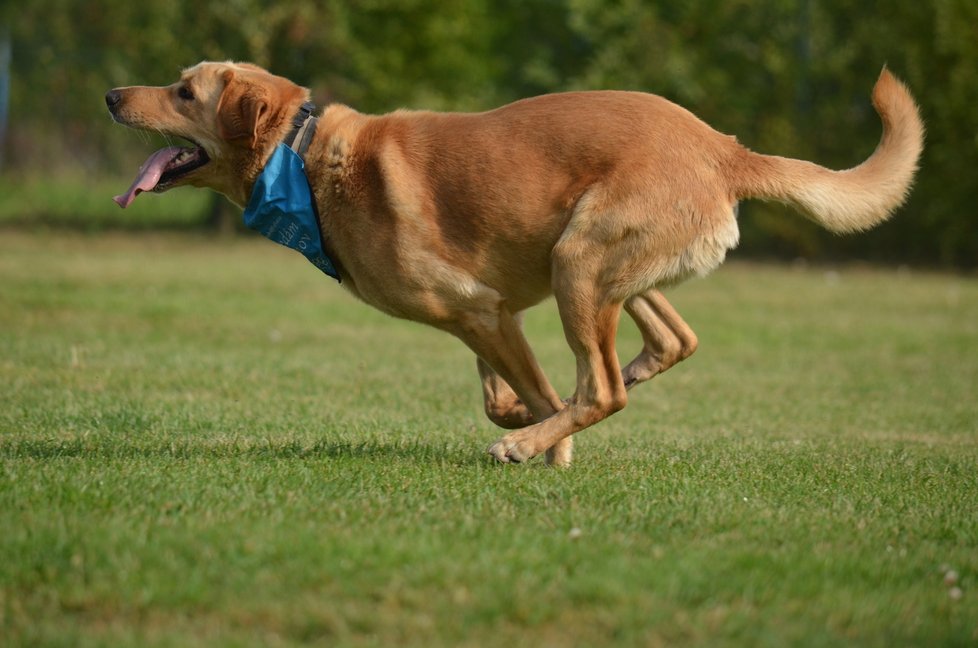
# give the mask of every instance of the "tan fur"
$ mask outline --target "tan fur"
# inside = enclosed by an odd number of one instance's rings
[[[754,197],[787,201],[832,231],[847,232],[869,228],[886,218],[906,197],[922,146],[923,129],[915,104],[904,86],[884,69],[872,95],[885,127],[879,147],[867,161],[848,171],[831,171],[812,163],[752,153],[680,107],[657,96],[631,92],[581,92],[540,96],[477,115],[402,111],[370,117],[338,104],[326,107],[305,160],[322,221],[324,242],[341,267],[344,287],[364,301],[392,315],[430,324],[457,336],[477,354],[487,414],[496,424],[514,429],[488,449],[501,462],[522,462],[546,450],[549,462],[565,466],[571,461],[571,435],[626,406],[626,391],[694,353],[698,340],[657,289],[715,269],[739,239],[734,209],[739,200]],[[203,63],[185,71],[179,83],[164,88],[124,87],[113,113],[122,124],[184,136],[203,146],[214,161],[187,176],[184,183],[214,188],[243,206],[268,156],[290,128],[290,120],[309,92],[253,66],[230,63]],[[538,366],[520,329],[520,313],[554,293],[569,344],[577,359],[577,390],[563,402]],[[614,339],[623,305],[643,335],[643,350],[621,370]],[[181,84],[194,88],[192,104],[177,97]]]

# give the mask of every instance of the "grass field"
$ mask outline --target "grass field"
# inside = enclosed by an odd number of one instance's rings
[[[106,229],[147,230],[185,229],[202,226],[206,223],[209,205],[215,195],[211,192],[176,192],[168,196],[166,200],[138,200],[124,210],[111,203],[111,196],[123,193],[131,183],[132,177],[107,177],[97,174],[54,172],[52,177],[11,173],[0,174],[0,228],[50,226],[95,233]]]
[[[628,409],[577,438],[576,464],[568,470],[492,464],[483,449],[501,433],[483,418],[473,357],[458,342],[418,325],[391,320],[354,301],[296,254],[257,238],[218,241],[187,235],[96,236],[0,231],[0,646],[424,645],[509,646],[575,645],[702,646],[966,646],[978,644],[978,280],[947,275],[853,269],[836,271],[730,264],[712,277],[674,290],[672,301],[701,336],[695,357],[633,392]],[[562,393],[572,388],[573,366],[551,304],[543,304],[526,322],[539,358]],[[633,329],[624,326],[620,349],[629,359],[639,345]]]

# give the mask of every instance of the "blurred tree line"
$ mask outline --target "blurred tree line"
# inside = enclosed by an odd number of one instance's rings
[[[974,267],[978,261],[978,2],[970,0],[562,0],[292,0],[275,2],[258,0],[2,0],[0,36],[10,44],[10,102],[2,171],[21,173],[66,171],[130,176],[148,150],[133,133],[111,125],[102,101],[105,90],[119,85],[172,83],[182,68],[203,59],[250,60],[311,88],[318,102],[341,101],[369,113],[408,107],[454,110],[483,110],[525,96],[568,89],[607,88],[646,90],[671,98],[756,151],[814,160],[835,168],[848,168],[865,158],[877,144],[881,127],[869,101],[871,87],[884,63],[909,84],[921,106],[929,134],[922,169],[910,202],[889,223],[869,234],[837,240],[779,206],[752,202],[742,212],[743,249],[753,254],[817,258],[829,256]]]

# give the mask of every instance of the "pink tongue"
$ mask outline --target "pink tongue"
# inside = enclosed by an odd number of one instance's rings
[[[128,190],[123,194],[112,199],[122,208],[128,207],[139,193],[151,190],[156,186],[165,168],[183,149],[175,145],[158,150],[147,159],[139,169],[137,176]]]

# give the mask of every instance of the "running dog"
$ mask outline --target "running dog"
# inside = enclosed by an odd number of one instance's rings
[[[324,250],[344,287],[363,301],[391,315],[428,324],[460,338],[476,355],[488,418],[510,431],[487,450],[500,463],[523,462],[545,452],[549,464],[566,465],[571,461],[572,435],[625,408],[628,390],[690,356],[697,349],[697,337],[659,290],[716,268],[738,241],[737,204],[750,197],[786,202],[823,227],[839,234],[866,230],[884,221],[905,200],[916,171],[925,129],[907,88],[884,68],[871,95],[884,129],[876,152],[852,170],[833,171],[813,163],[752,152],[672,102],[650,94],[617,91],[571,92],[528,98],[484,113],[401,111],[374,117],[340,104],[328,105],[317,119],[308,115],[309,90],[248,63],[204,62],[185,70],[177,82],[165,87],[123,87],[107,92],[106,105],[117,123],[188,140],[189,147],[167,147],[151,156],[119,203],[125,207],[142,191],[160,192],[183,185],[212,188],[242,207],[254,198],[255,185],[280,142],[293,143],[304,128],[301,156]],[[565,401],[558,395],[538,365],[521,330],[521,313],[554,294],[567,340],[577,362],[576,391]],[[614,345],[622,308],[639,326],[644,343],[637,356],[622,368]]]

